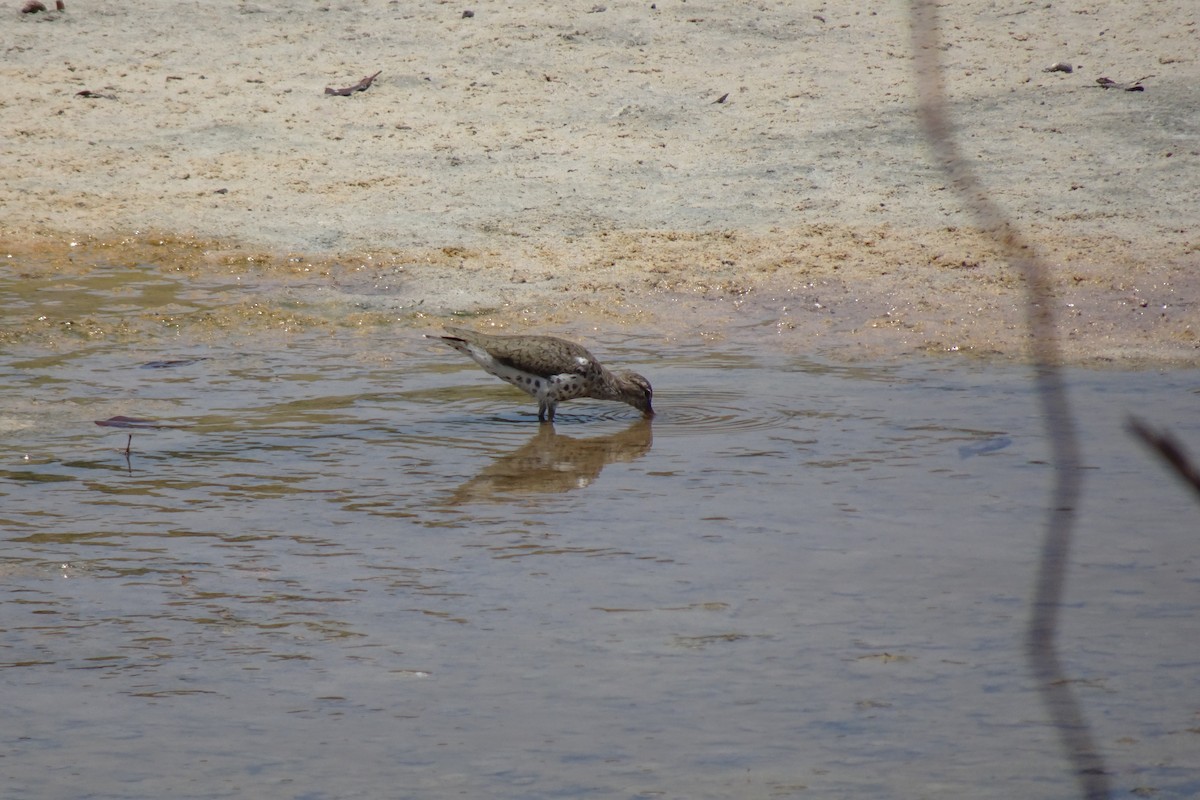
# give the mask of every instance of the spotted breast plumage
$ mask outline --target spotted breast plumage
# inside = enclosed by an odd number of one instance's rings
[[[625,402],[649,417],[653,415],[651,385],[642,375],[628,371],[612,372],[605,367],[585,348],[572,342],[549,336],[492,335],[455,327],[445,327],[445,334],[437,337],[453,348],[469,356],[489,373],[523,390],[539,401],[539,420],[553,422],[558,402],[582,397]]]

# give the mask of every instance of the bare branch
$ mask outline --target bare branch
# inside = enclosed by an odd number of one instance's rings
[[[1044,705],[1056,728],[1064,754],[1073,767],[1082,795],[1089,800],[1110,798],[1110,787],[1104,764],[1078,702],[1065,675],[1057,649],[1057,631],[1080,486],[1080,459],[1077,437],[1061,370],[1050,275],[1033,246],[1022,237],[960,154],[946,107],[940,60],[940,38],[935,0],[912,0],[912,30],[918,89],[918,113],[927,139],[937,161],[983,229],[995,239],[1009,264],[1019,271],[1026,284],[1026,314],[1036,384],[1054,469],[1054,482],[1026,637],[1026,655]]]
[[[1137,417],[1129,416],[1127,423],[1128,430],[1162,458],[1165,463],[1187,484],[1200,496],[1200,470],[1191,461],[1180,442],[1168,430],[1155,431]]]

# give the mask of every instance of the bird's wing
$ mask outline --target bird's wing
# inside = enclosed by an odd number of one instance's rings
[[[582,346],[559,338],[546,336],[516,336],[490,335],[455,327],[445,327],[450,339],[457,339],[485,350],[496,361],[510,367],[541,377],[564,374],[587,374],[597,368],[594,357]]]
[[[566,374],[587,374],[595,361],[586,349],[576,344],[552,337],[513,337],[501,339],[494,343],[489,343],[488,349],[494,358],[519,370],[543,377]]]

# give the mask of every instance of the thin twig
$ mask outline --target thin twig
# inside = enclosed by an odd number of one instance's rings
[[[1155,431],[1147,424],[1136,417],[1130,416],[1127,422],[1127,428],[1145,444],[1160,456],[1165,463],[1188,485],[1200,496],[1200,469],[1194,465],[1181,444],[1168,430]]]
[[[997,242],[1009,263],[1023,275],[1027,294],[1026,310],[1036,385],[1054,467],[1054,482],[1026,636],[1026,655],[1043,703],[1056,728],[1063,751],[1073,767],[1080,790],[1087,800],[1099,800],[1111,797],[1108,776],[1084,715],[1065,675],[1057,649],[1056,639],[1077,502],[1080,494],[1080,460],[1078,444],[1061,370],[1049,273],[1033,248],[1013,226],[1003,210],[990,199],[978,178],[961,157],[947,113],[942,78],[937,10],[935,0],[912,0],[912,23],[920,121],[938,162],[984,230]]]

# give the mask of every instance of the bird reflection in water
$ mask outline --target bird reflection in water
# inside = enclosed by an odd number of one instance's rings
[[[579,438],[558,433],[552,425],[542,425],[527,443],[512,452],[498,457],[477,475],[455,489],[447,501],[447,505],[501,501],[516,495],[561,493],[589,486],[609,463],[634,461],[648,453],[652,445],[652,423],[647,419],[639,419],[623,430],[611,435]]]

